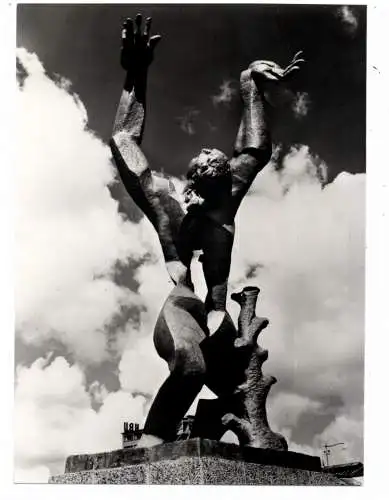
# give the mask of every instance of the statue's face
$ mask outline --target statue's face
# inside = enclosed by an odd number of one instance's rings
[[[219,177],[223,177],[229,173],[228,157],[218,149],[203,148],[200,152],[199,155],[191,160],[187,174],[188,181],[194,184],[200,183],[209,179],[215,179]]]
[[[203,148],[199,155],[191,160],[187,174],[188,183],[185,189],[186,199],[187,203],[196,204],[202,204],[201,200],[215,201],[222,192],[228,189],[228,181],[230,178],[230,171],[228,159],[226,155],[217,149]]]
[[[228,159],[224,153],[217,149],[203,148],[197,157],[193,158],[189,165],[189,170],[187,176],[188,180],[196,176],[203,176],[214,177],[222,175],[226,172]]]

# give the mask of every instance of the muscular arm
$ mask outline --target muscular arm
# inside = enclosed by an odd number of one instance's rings
[[[150,21],[146,21],[145,35],[140,35],[141,16],[138,15],[136,21],[136,31],[134,36],[131,19],[127,21],[124,32],[122,55],[122,65],[127,71],[123,89],[114,124],[110,145],[113,157],[123,183],[126,189],[134,201],[152,223],[158,234],[166,263],[179,260],[172,232],[171,213],[179,211],[178,202],[168,195],[169,187],[169,181],[155,178],[150,169],[146,158],[140,148],[144,128],[146,111],[146,94],[148,67],[152,59],[152,51],[156,42],[160,37],[153,37],[149,40]]]
[[[150,206],[150,200],[154,195],[152,175],[146,158],[140,148],[145,119],[145,105],[147,74],[147,68],[139,74],[133,77],[129,71],[127,73],[113,128],[113,133],[110,143],[112,155],[125,188],[138,206],[152,222],[155,226],[155,218]]]
[[[145,124],[146,106],[146,94],[148,70],[153,58],[153,52],[156,44],[161,37],[157,35],[150,39],[151,18],[146,19],[145,30],[143,34],[141,32],[142,16],[138,14],[135,21],[135,33],[132,19],[127,19],[123,26],[122,37],[121,64],[126,73],[125,80],[114,123],[112,138],[110,143],[114,158],[125,186],[132,197],[132,188],[131,181],[133,177],[151,179],[151,173],[146,159],[140,149]]]
[[[272,82],[276,84],[287,79],[294,72],[300,68],[300,64],[306,61],[300,57],[303,52],[299,51],[293,58],[290,64],[284,69],[272,61],[254,61],[249,68],[241,73],[240,90],[243,106],[243,110],[241,122],[235,145],[234,155],[230,163],[232,178],[232,193],[235,213],[241,202],[259,171],[268,163],[271,157],[272,149],[270,134],[269,111],[269,105],[266,100],[263,89],[266,82]]]
[[[148,68],[144,68],[137,75],[132,75],[129,71],[127,72],[121,97],[119,103],[113,127],[113,136],[124,131],[130,139],[140,146],[142,139],[145,121],[146,101],[146,95]]]
[[[256,176],[261,169],[267,164],[271,157],[272,149],[269,126],[269,109],[262,90],[259,85],[255,82],[251,75],[251,70],[248,69],[241,73],[240,87],[240,91],[243,107],[241,122],[235,144],[234,155],[230,162],[232,177],[232,194],[236,211]]]
[[[235,216],[241,202],[259,171],[270,161],[272,150],[269,126],[269,111],[263,90],[264,80],[280,81],[297,69],[304,60],[299,58],[302,52],[298,52],[284,70],[272,61],[255,61],[241,74],[240,87],[243,109],[241,122],[235,145],[234,157],[229,161],[232,178],[232,203],[227,206],[229,215]],[[204,271],[208,288],[207,307],[209,311],[208,318],[208,326],[211,333],[215,332],[223,319],[227,289],[227,283],[231,257],[232,237],[229,245],[226,231],[217,235],[216,226],[208,232],[208,238],[211,243],[208,253],[204,250]],[[218,266],[213,263],[218,256]],[[212,256],[212,251],[216,251],[216,256]],[[220,242],[220,248],[216,247]]]
[[[178,202],[166,194],[166,187],[162,188],[155,186],[155,180],[140,149],[132,144],[127,145],[120,147],[113,138],[111,141],[111,150],[121,178],[128,192],[134,201],[152,223],[157,232],[166,264],[167,263],[180,260],[178,254],[172,231],[171,213],[180,214],[180,208]],[[135,164],[139,165],[138,161],[142,162],[141,165],[145,166],[144,170],[139,172],[131,168]]]

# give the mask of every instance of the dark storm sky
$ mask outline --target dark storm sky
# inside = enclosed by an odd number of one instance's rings
[[[223,80],[237,79],[241,70],[255,59],[272,59],[284,66],[296,51],[302,49],[308,62],[293,83],[293,91],[308,92],[311,103],[308,115],[297,120],[289,107],[278,110],[275,117],[273,140],[277,142],[306,144],[328,164],[330,180],[340,171],[361,172],[365,171],[365,73],[366,14],[364,6],[354,6],[353,11],[358,20],[358,28],[352,33],[336,14],[337,6],[285,5],[113,5],[18,5],[17,44],[37,54],[49,73],[59,73],[72,81],[74,91],[78,93],[88,112],[90,126],[106,142],[109,138],[123,79],[123,72],[119,65],[120,30],[122,21],[128,16],[134,17],[138,11],[153,16],[153,31],[163,35],[149,77],[147,125],[144,146],[152,168],[182,175],[191,157],[203,146],[210,145],[231,153],[239,121],[239,101],[235,98],[230,106],[214,106],[210,97],[217,93]],[[194,122],[195,134],[189,136],[180,129],[178,117],[183,116],[190,107],[199,111]]]

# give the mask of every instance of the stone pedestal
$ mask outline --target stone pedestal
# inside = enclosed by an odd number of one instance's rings
[[[68,457],[64,474],[52,477],[48,482],[60,484],[153,484],[212,485],[346,485],[347,482],[321,469],[320,458],[292,452],[245,447],[204,439],[196,438],[179,442],[167,443],[150,448],[124,449],[91,455],[77,455]]]

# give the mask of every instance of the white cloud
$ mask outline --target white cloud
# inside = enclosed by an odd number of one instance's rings
[[[339,415],[317,436],[313,439],[317,448],[322,448],[325,443],[332,444],[341,442],[345,445],[336,446],[332,447],[329,459],[330,464],[342,463],[358,461],[363,461],[363,424],[362,417],[357,411],[355,416],[348,413]]]
[[[98,381],[94,381],[89,387],[88,391],[90,395],[92,400],[97,404],[102,404],[108,395],[109,394],[104,384],[99,383]]]
[[[19,48],[17,55],[28,75],[18,94],[18,148],[16,162],[16,329],[25,341],[39,344],[51,337],[61,340],[77,357],[87,361],[99,362],[107,355],[106,330],[113,317],[120,312],[120,308],[139,302],[138,298],[126,288],[117,286],[112,277],[116,261],[126,262],[127,258],[143,256],[149,245],[144,235],[145,220],[136,225],[123,220],[117,209],[117,203],[110,195],[107,186],[113,179],[109,149],[87,127],[87,113],[79,98],[68,92],[69,83],[60,79],[55,83],[47,77],[37,56]]]
[[[155,394],[168,375],[168,371],[166,363],[157,355],[152,340],[152,335],[150,335],[129,344],[123,354],[119,366],[119,378],[122,388],[129,392],[138,392],[150,396]]]
[[[322,405],[320,402],[312,400],[299,394],[279,392],[271,399],[268,412],[269,420],[276,425],[278,429],[283,429],[289,427],[295,427],[301,415],[305,412],[315,412],[319,411]]]
[[[357,30],[358,26],[358,18],[356,15],[354,10],[349,6],[342,6],[337,9],[337,14],[340,19],[345,27],[349,32],[353,33]]]
[[[332,183],[322,187],[326,167],[311,155],[307,147],[295,148],[284,158],[283,167],[279,172],[271,162],[257,178],[249,195],[243,203],[237,218],[237,230],[231,275],[231,288],[237,288],[245,284],[254,283],[262,289],[257,309],[259,315],[269,317],[270,324],[260,337],[260,341],[269,351],[269,358],[264,369],[278,378],[281,389],[315,401],[328,397],[340,398],[335,419],[348,412],[353,417],[363,404],[364,289],[364,263],[365,223],[364,208],[365,176],[340,173]]]
[[[194,126],[196,118],[200,113],[200,111],[196,109],[192,108],[187,108],[182,116],[176,118],[180,126],[180,129],[185,133],[189,135],[193,135],[196,133],[195,126]]]
[[[361,413],[361,408],[348,411],[343,408],[342,413],[336,416],[333,421],[320,432],[313,437],[310,445],[296,443],[291,439],[292,427],[288,422],[285,427],[279,428],[276,424],[275,429],[288,438],[289,450],[321,457],[323,465],[327,465],[327,457],[323,454],[325,444],[331,445],[329,448],[328,464],[332,465],[359,461],[363,462],[363,421]],[[320,415],[320,409],[314,408],[315,413]],[[309,405],[301,411],[310,411]],[[276,414],[274,419],[277,420]],[[352,417],[350,413],[353,413]]]
[[[212,101],[215,106],[222,104],[229,104],[237,93],[237,89],[233,87],[233,82],[230,80],[226,80],[219,86],[219,92],[215,95],[211,96]]]
[[[14,414],[15,456],[15,479],[20,482],[46,482],[49,475],[63,473],[66,456],[77,453],[95,453],[121,447],[121,434],[124,420],[143,422],[149,402],[142,396],[133,396],[128,392],[122,390],[105,394],[101,401],[102,405],[97,412],[92,409],[91,386],[96,390],[96,382],[87,389],[83,370],[77,365],[70,365],[63,357],[58,357],[51,361],[49,358],[39,358],[29,367],[19,366],[17,371]]]
[[[50,476],[50,471],[48,467],[39,465],[35,467],[29,467],[25,468],[21,467],[15,467],[14,472],[14,482],[19,483],[47,483]]]
[[[59,78],[54,82],[48,78],[38,57],[18,48],[18,57],[26,75],[18,95],[19,112],[18,133],[20,144],[17,160],[17,210],[16,249],[17,253],[16,326],[24,341],[44,345],[51,338],[59,339],[80,362],[100,362],[108,355],[107,326],[123,307],[130,305],[155,305],[145,309],[144,316],[150,315],[149,330],[143,320],[141,329],[135,324],[127,324],[124,332],[117,332],[121,342],[131,340],[131,334],[144,334],[150,340],[155,316],[161,305],[153,294],[152,279],[159,276],[163,285],[159,295],[163,301],[170,286],[168,276],[160,259],[161,251],[149,222],[143,219],[138,225],[123,220],[107,188],[113,177],[108,148],[87,129],[87,113],[79,98],[69,93],[70,82]],[[51,363],[49,358],[36,360],[30,368],[19,367],[15,401],[15,436],[16,458],[15,477],[17,481],[42,481],[49,475],[62,472],[65,458],[70,453],[100,451],[121,446],[120,435],[123,419],[143,420],[150,400],[140,396],[134,397],[124,390],[109,393],[103,385],[96,381],[87,388],[81,365],[70,366],[64,358],[57,358]],[[149,285],[140,285],[139,295],[117,285],[113,279],[114,266],[119,261],[125,264],[128,258],[143,258],[147,253],[152,261],[139,269],[140,280],[145,279]],[[129,389],[142,390],[138,372],[133,378],[139,382]],[[92,403],[101,405],[98,412],[93,411]],[[166,365],[154,354],[163,371]],[[141,296],[148,286],[151,296]],[[147,275],[149,268],[156,270],[155,275]],[[157,389],[160,381],[154,380],[153,389]],[[124,377],[123,387],[130,386]],[[130,361],[127,353],[123,362]],[[154,351],[150,345],[151,361]]]
[[[226,431],[226,433],[222,436],[220,440],[227,443],[238,444],[239,444],[239,441],[236,435],[231,431]]]
[[[146,307],[141,311],[139,324],[136,328],[132,328],[131,334],[127,335],[128,341],[125,347],[119,366],[119,379],[122,387],[126,390],[144,393],[149,395],[154,394],[168,374],[167,365],[156,353],[153,343],[153,331],[159,313],[173,285],[168,276],[161,260],[150,260],[138,268],[135,277],[139,283],[138,293]],[[155,254],[158,249],[158,243],[155,233],[150,239],[155,246]]]
[[[318,417],[330,411],[325,403],[295,393],[282,391],[269,396],[268,407],[268,415],[272,428],[286,437],[288,441],[289,450],[302,453],[323,457],[324,444],[332,444],[343,442],[342,446],[331,447],[331,464],[362,460],[363,454],[363,428],[361,407],[349,407],[347,411],[343,406],[338,415],[322,430],[311,437],[311,442],[302,444],[294,442],[292,437],[293,431],[301,425],[301,417],[308,414]]]
[[[295,97],[292,103],[292,109],[296,117],[299,118],[303,117],[307,115],[309,110],[310,102],[309,96],[307,92],[297,92]]]

